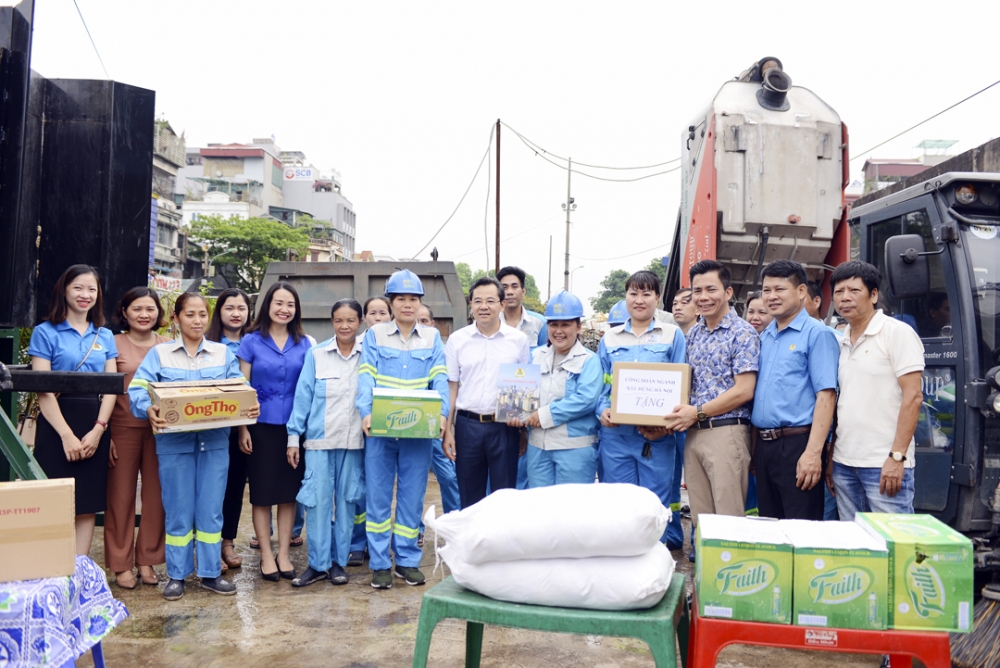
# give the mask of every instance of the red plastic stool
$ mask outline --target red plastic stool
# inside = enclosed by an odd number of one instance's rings
[[[848,653],[889,654],[892,668],[912,668],[912,659],[917,658],[928,668],[951,668],[949,634],[944,632],[923,632],[892,630],[880,631],[822,628],[739,621],[700,617],[696,600],[692,594],[692,604],[688,664],[688,668],[715,668],[718,655],[725,646],[732,644],[755,645]]]

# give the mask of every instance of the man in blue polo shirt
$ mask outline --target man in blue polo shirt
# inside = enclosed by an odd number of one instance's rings
[[[751,420],[757,433],[752,457],[757,479],[759,512],[761,516],[782,519],[822,520],[824,515],[823,472],[823,448],[829,433],[835,407],[839,346],[835,335],[824,325],[810,316],[803,303],[808,297],[807,275],[802,265],[791,260],[778,260],[764,268],[762,294],[765,306],[774,318],[761,334],[761,355]]]

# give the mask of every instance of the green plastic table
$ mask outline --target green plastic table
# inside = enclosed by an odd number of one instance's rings
[[[449,577],[426,592],[423,596],[412,666],[416,668],[425,668],[432,634],[439,621],[448,617],[467,620],[466,651],[466,668],[479,668],[484,624],[573,634],[633,637],[644,641],[651,649],[657,668],[676,668],[676,660],[679,647],[682,665],[686,665],[689,620],[684,598],[685,578],[676,572],[665,596],[656,607],[643,610],[615,612],[518,604],[491,599],[465,589]]]

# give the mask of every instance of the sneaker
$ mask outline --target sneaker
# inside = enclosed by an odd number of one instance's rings
[[[371,583],[372,588],[379,589],[390,589],[392,586],[392,577],[390,571],[386,569],[387,570],[377,570],[373,572]]]
[[[362,566],[366,557],[366,550],[350,551],[346,565],[350,567]]]
[[[339,564],[333,563],[328,572],[329,577],[333,585],[344,585],[349,583],[349,577],[345,570]],[[373,587],[374,585],[374,578],[373,580]]]
[[[394,570],[396,577],[403,579],[408,585],[417,586],[425,584],[425,577],[419,569],[400,566],[397,565]]]
[[[291,585],[294,587],[304,587],[325,579],[329,576],[326,571],[318,571],[309,566],[302,573],[292,580]]]
[[[163,595],[166,600],[177,600],[183,597],[185,590],[185,580],[170,579],[163,591]]]
[[[202,578],[200,586],[215,593],[226,596],[235,595],[237,591],[236,586],[231,583],[220,576],[213,578]]]

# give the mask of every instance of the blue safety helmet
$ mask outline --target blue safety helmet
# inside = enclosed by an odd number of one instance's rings
[[[403,294],[411,294],[422,296],[425,294],[421,281],[417,275],[408,269],[402,269],[393,273],[386,281],[385,292],[387,296]]]
[[[612,307],[609,312],[607,321],[609,326],[615,326],[623,324],[628,320],[629,315],[627,311],[625,300],[621,300]]]
[[[546,307],[545,316],[548,321],[567,320],[576,320],[584,317],[583,306],[579,298],[572,294],[564,291],[559,291],[550,299]]]

